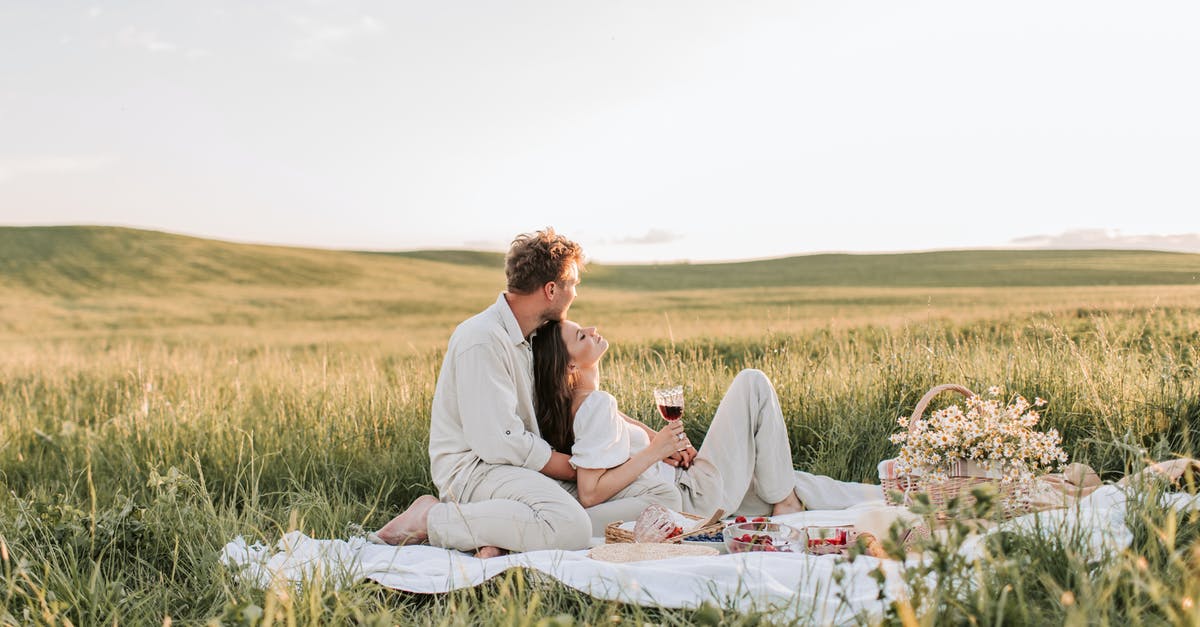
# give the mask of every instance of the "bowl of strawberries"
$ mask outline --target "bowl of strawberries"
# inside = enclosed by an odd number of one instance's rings
[[[805,528],[804,532],[806,552],[815,555],[843,554],[850,546],[854,544],[859,534],[852,525],[837,525],[833,526],[810,526]]]
[[[762,552],[798,552],[803,550],[804,540],[802,532],[796,528],[780,523],[775,523],[764,517],[758,517],[750,519],[739,516],[733,523],[725,527],[723,534],[725,545],[729,553]]]

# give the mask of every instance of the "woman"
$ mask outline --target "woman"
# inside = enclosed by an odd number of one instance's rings
[[[584,328],[572,321],[552,321],[539,329],[533,340],[536,413],[542,437],[556,450],[572,455],[571,462],[577,469],[577,495],[599,529],[612,520],[632,520],[646,506],[645,499],[621,499],[622,491],[637,481],[655,481],[672,485],[674,494],[663,496],[660,505],[705,516],[720,508],[728,515],[780,515],[805,509],[796,492],[797,476],[793,470],[789,441],[778,399],[768,378],[759,370],[744,370],[738,374],[720,404],[699,452],[693,449],[677,420],[657,432],[619,411],[615,398],[600,389],[600,362],[609,344],[593,327]]]

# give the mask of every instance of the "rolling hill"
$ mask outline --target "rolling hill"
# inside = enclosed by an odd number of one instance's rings
[[[363,252],[239,244],[128,228],[68,226],[60,227],[0,227],[0,338],[76,335],[189,333],[210,335],[218,330],[256,340],[271,336],[304,342],[344,336],[349,328],[367,341],[384,331],[417,347],[441,344],[457,321],[489,304],[503,288],[503,254],[472,251]],[[894,323],[930,315],[984,317],[1012,311],[1062,311],[1077,307],[1142,307],[1144,303],[1200,307],[1200,255],[1141,251],[1004,251],[988,250],[890,254],[825,254],[733,263],[589,266],[573,313],[643,337],[752,332],[765,327],[784,330],[831,321],[847,324]]]
[[[1010,287],[1150,285],[1200,285],[1200,254],[1121,250],[964,250],[891,254],[817,254],[753,261],[693,264],[685,263],[637,265],[590,265],[585,276],[589,286],[643,290],[684,290],[713,288],[768,287]],[[467,251],[415,251],[391,255],[456,264],[502,268],[503,254]]]
[[[502,280],[503,254],[477,251],[422,251],[383,253],[240,244],[150,231],[113,227],[66,226],[62,227],[0,227],[0,285],[54,295],[70,295],[101,291],[168,292],[179,285],[214,284],[308,287],[350,285],[377,274],[391,272],[427,274],[435,270],[440,280],[480,277],[479,270],[492,274],[496,283]],[[761,287],[976,287],[1158,285],[1200,285],[1200,254],[1118,250],[967,250],[895,254],[816,254],[766,260],[727,263],[632,265],[590,265],[584,279],[589,286],[623,290],[680,290]]]

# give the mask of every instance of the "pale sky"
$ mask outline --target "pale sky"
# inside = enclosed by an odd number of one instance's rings
[[[186,2],[174,0],[88,3],[0,0],[0,224],[115,224],[242,241],[362,249],[467,248],[501,250],[513,234],[551,225],[579,241],[597,262],[741,259],[823,251],[882,251],[1029,245],[1100,245],[1200,249],[1200,3],[1189,1],[826,2],[573,1],[515,2]]]

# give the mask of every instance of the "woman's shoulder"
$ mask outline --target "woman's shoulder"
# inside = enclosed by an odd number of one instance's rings
[[[579,404],[575,414],[576,420],[584,419],[585,420],[595,416],[606,416],[612,413],[616,406],[616,399],[610,394],[602,390],[596,390],[589,393]]]
[[[612,468],[619,465],[629,459],[630,449],[627,431],[622,426],[624,422],[617,411],[615,397],[603,391],[593,391],[584,398],[574,417],[573,428],[575,439],[572,449],[572,463],[578,467],[591,469]]]

